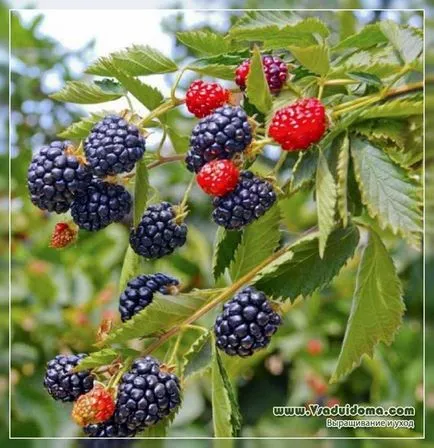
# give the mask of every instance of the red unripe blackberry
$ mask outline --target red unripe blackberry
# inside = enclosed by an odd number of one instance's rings
[[[189,87],[186,94],[186,105],[188,110],[198,118],[202,118],[213,112],[213,111],[227,102],[229,98],[229,91],[224,88],[218,83],[210,83],[199,80],[195,80]]]
[[[280,57],[269,55],[263,55],[262,60],[263,68],[271,93],[278,93],[285,83],[288,77],[288,68],[285,62]],[[243,62],[240,66],[238,66],[235,72],[235,82],[243,91],[246,87],[246,81],[250,68],[250,60],[248,59]]]
[[[229,160],[213,160],[202,167],[196,178],[197,182],[205,193],[214,196],[223,196],[233,191],[237,185],[239,179],[240,173],[235,164]]]
[[[271,122],[268,133],[276,142],[280,144],[283,150],[291,151],[306,150],[311,144],[319,141],[322,137],[326,129],[326,115],[324,105],[316,98],[305,98],[297,101],[288,106],[281,109],[276,112]]]
[[[316,356],[322,353],[323,349],[323,345],[321,341],[318,339],[312,339],[308,341],[306,348],[307,352],[312,356]]]
[[[63,248],[69,245],[75,241],[77,234],[77,230],[71,226],[67,223],[63,222],[60,222],[55,225],[55,227],[51,236],[50,247],[55,248]]]

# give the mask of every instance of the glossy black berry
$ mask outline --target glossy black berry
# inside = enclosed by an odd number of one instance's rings
[[[190,141],[190,148],[187,154],[186,160],[187,168],[193,172],[199,172],[202,167],[208,162],[215,159],[230,159],[237,153],[243,152],[251,142],[252,138],[252,129],[248,122],[246,113],[239,107],[227,106],[223,106],[218,108],[210,115],[200,120],[193,130]]]
[[[260,217],[273,205],[276,200],[276,195],[271,184],[264,180],[257,177],[250,171],[242,171],[238,184],[232,192],[222,197],[215,197],[213,201],[214,209],[212,216],[215,222],[219,225],[229,229],[239,229],[247,225]]]
[[[47,366],[44,381],[44,386],[50,395],[56,400],[60,400],[66,402],[76,400],[79,396],[88,392],[93,388],[93,383],[94,379],[88,370],[75,373],[71,370],[78,365],[80,361],[88,355],[79,353],[78,355],[58,355],[53,359],[47,363]]]
[[[176,248],[184,245],[186,241],[187,231],[187,226],[183,223],[178,224],[176,221],[176,214],[172,205],[166,201],[161,203],[150,205],[145,211],[137,228],[132,230],[130,236],[130,245],[137,254],[149,259],[156,259],[171,254]]]
[[[243,357],[250,356],[256,351],[265,347],[269,344],[271,336],[276,332],[278,327],[281,323],[280,315],[273,311],[265,294],[252,287],[247,287],[237,294],[231,300],[224,304],[223,312],[217,317],[214,328],[217,346],[231,356],[237,355]]]
[[[77,195],[71,206],[71,212],[74,222],[82,229],[90,231],[96,231],[105,227],[114,222],[120,221],[129,213],[132,203],[131,195],[123,186],[105,182],[95,178],[90,184],[84,194]]]
[[[120,297],[119,308],[122,321],[129,320],[134,315],[146,307],[152,302],[154,293],[158,291],[163,294],[170,294],[170,287],[179,285],[179,281],[173,277],[160,273],[148,275],[141,275],[129,281],[126,288]]]
[[[86,157],[95,175],[102,177],[125,172],[129,172],[133,169],[136,162],[141,159],[145,151],[145,140],[135,125],[129,123],[121,117],[116,115],[109,115],[96,124],[92,129],[90,134],[85,141],[85,151]]]
[[[134,437],[138,431],[129,429],[125,424],[117,424],[112,416],[109,420],[102,423],[89,425],[83,428],[85,435],[91,437],[108,438],[121,437],[119,438],[128,437]]]
[[[92,178],[91,169],[70,151],[72,147],[70,142],[55,141],[46,146],[42,147],[33,157],[28,169],[28,186],[32,203],[41,209],[51,211],[49,212],[63,213],[68,210],[76,193],[80,193],[85,191]]]
[[[130,371],[123,375],[122,379],[119,385],[116,407],[114,418],[118,424],[124,424],[131,430],[136,430],[140,428],[152,426],[171,414],[179,405],[181,401],[181,393],[179,380],[176,375],[164,372],[160,368],[159,362],[154,358],[147,356],[148,357],[138,359],[134,362]]]

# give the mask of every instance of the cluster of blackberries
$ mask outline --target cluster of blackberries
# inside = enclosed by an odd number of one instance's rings
[[[66,356],[60,354],[48,363],[44,383],[49,394],[56,400],[75,402],[72,414],[75,421],[82,426],[85,434],[91,437],[133,437],[139,432],[150,426],[154,425],[174,412],[181,402],[181,393],[180,382],[176,375],[165,370],[158,360],[149,356],[135,360],[129,371],[122,376],[117,389],[108,389],[100,383],[94,383],[94,378],[89,370],[76,373],[73,370],[86,355],[85,354]]]
[[[120,221],[130,212],[132,201],[129,192],[123,187],[102,179],[107,176],[130,172],[145,152],[145,140],[135,125],[129,123],[122,117],[115,115],[108,115],[93,127],[84,144],[84,157],[68,142],[53,141],[50,145],[42,147],[33,157],[28,170],[28,186],[32,202],[41,209],[58,213],[64,213],[70,209],[74,221],[80,228],[91,231],[99,230],[114,222]]]

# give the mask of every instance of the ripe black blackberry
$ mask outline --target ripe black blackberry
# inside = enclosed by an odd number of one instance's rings
[[[145,151],[145,139],[140,133],[138,128],[121,117],[117,115],[108,115],[95,125],[92,129],[90,134],[85,141],[85,151],[86,157],[95,175],[102,177],[125,172],[129,172],[133,169],[136,162],[141,159]]]
[[[152,302],[154,293],[158,291],[163,294],[170,294],[171,287],[175,287],[180,284],[178,280],[170,276],[160,273],[149,275],[141,275],[129,281],[126,288],[120,296],[119,309],[121,316],[123,322],[130,319],[137,313],[146,307]]]
[[[121,437],[119,438],[128,437],[134,437],[138,431],[134,430],[130,430],[126,425],[122,424],[117,424],[113,417],[108,420],[102,423],[89,425],[83,428],[85,435],[92,437],[104,438]]]
[[[90,391],[93,387],[94,378],[89,371],[72,372],[73,368],[77,366],[81,360],[87,356],[86,354],[79,354],[77,355],[58,355],[53,359],[47,363],[47,367],[44,382],[44,386],[50,395],[56,400],[60,400],[64,402],[74,401],[81,395]]]
[[[114,417],[116,423],[126,425],[129,430],[140,430],[144,427],[148,427],[154,425],[171,414],[179,405],[181,401],[181,393],[179,380],[176,375],[165,372],[161,370],[160,364],[154,357],[146,356],[148,357],[138,359],[134,362],[130,371],[123,376],[118,388],[118,392],[116,409]]]
[[[96,231],[105,227],[114,222],[120,221],[130,212],[132,201],[130,193],[121,185],[117,185],[94,178],[88,187],[85,193],[77,195],[71,206],[71,212],[74,222],[82,229],[90,231]]]
[[[250,171],[243,171],[240,175],[240,179],[235,189],[228,194],[222,197],[215,197],[213,201],[214,209],[212,216],[215,222],[229,230],[234,229],[239,229],[243,227],[262,216],[274,203],[276,199],[276,195],[271,184],[264,180],[257,177]]]
[[[176,218],[176,211],[173,205],[167,202],[161,202],[161,203],[150,205],[145,211],[137,228],[132,230],[130,236],[130,245],[137,254],[149,259],[154,259],[162,257],[172,253],[176,248],[185,245],[188,228],[184,223],[177,223]]]
[[[223,312],[217,317],[214,328],[217,347],[232,356],[236,355],[244,357],[250,356],[256,351],[265,347],[269,344],[271,336],[276,332],[278,327],[281,323],[280,315],[273,311],[265,294],[252,287],[247,287],[237,294],[223,306]]]
[[[218,108],[210,115],[200,120],[193,130],[190,141],[190,148],[187,154],[186,160],[187,168],[193,172],[199,172],[202,167],[208,162],[215,159],[230,159],[236,154],[245,150],[252,140],[252,130],[246,114],[242,108],[230,106],[223,106]]]
[[[73,148],[70,142],[53,141],[47,146],[43,146],[33,157],[28,169],[28,187],[32,203],[42,210],[48,210],[49,212],[64,213],[69,209],[75,194],[85,191],[92,178],[92,176],[89,166],[85,164],[81,158],[73,153]]]

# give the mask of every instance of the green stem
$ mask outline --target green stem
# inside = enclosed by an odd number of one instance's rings
[[[336,80],[332,80],[324,81],[324,85],[327,86],[342,86],[347,85],[358,84],[361,82],[359,81],[358,81],[350,79],[334,79]]]
[[[277,162],[272,172],[273,174],[277,174],[281,167],[283,166],[286,159],[288,155],[288,151],[282,151],[278,161]]]
[[[147,123],[169,111],[174,108],[184,103],[184,100],[178,99],[174,98],[176,99],[171,99],[163,103],[151,112],[139,122],[139,126],[144,127],[145,127]]]
[[[189,67],[185,67],[179,72],[173,85],[171,89],[171,99],[174,103],[178,101],[180,101],[176,96],[176,90],[182,77],[184,73],[188,68]]]
[[[117,374],[112,376],[107,386],[108,389],[116,387],[123,375],[129,368],[132,361],[132,357],[128,357],[123,364],[123,366],[117,373]]]
[[[181,161],[185,159],[185,155],[183,154],[176,154],[176,155],[164,157],[161,157],[157,160],[147,165],[148,170],[159,166],[168,163],[179,161]]]
[[[131,112],[134,112],[134,108],[130,97],[127,93],[125,96],[125,97],[127,101],[129,108]]]
[[[383,96],[376,96],[378,97],[373,97],[371,98],[365,97],[365,101],[361,101],[351,105],[346,108],[340,109],[338,110],[333,112],[333,117],[337,117],[343,113],[347,113],[353,110],[372,104],[381,100]]]
[[[173,364],[173,361],[176,355],[176,353],[179,347],[183,334],[182,330],[181,332],[179,332],[170,356],[168,361],[167,362],[168,366],[169,365]]]
[[[162,137],[156,152],[159,160],[161,157],[160,155],[166,139],[167,137],[167,129],[165,125],[163,123],[162,126],[163,132]]]
[[[190,193],[195,182],[196,177],[194,176],[193,175],[188,186],[186,190],[185,191],[183,198],[179,206],[180,210],[184,210],[186,206],[188,199]]]

